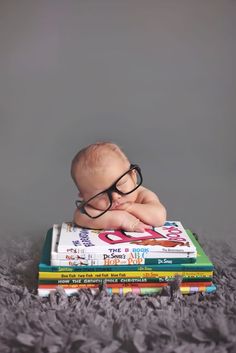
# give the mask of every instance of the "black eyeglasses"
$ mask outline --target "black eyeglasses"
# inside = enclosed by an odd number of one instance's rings
[[[141,185],[143,180],[140,167],[134,164],[131,164],[129,170],[120,176],[110,187],[103,191],[97,194],[88,200],[87,201],[79,200],[75,202],[77,207],[80,211],[80,212],[85,214],[91,218],[95,219],[101,216],[105,213],[111,208],[113,200],[112,199],[112,193],[115,192],[121,195],[127,195],[131,193],[137,189]],[[90,207],[92,207],[99,211],[101,208],[101,212],[95,216],[92,215]]]

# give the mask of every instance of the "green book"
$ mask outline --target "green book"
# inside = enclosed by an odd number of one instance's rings
[[[96,278],[91,279],[87,278],[79,279],[39,279],[38,284],[47,284],[64,285],[87,284],[101,284],[106,283],[107,285],[112,284],[128,284],[133,285],[136,283],[166,283],[174,280],[176,278],[174,277],[170,278],[172,277],[165,278],[161,277],[159,278],[114,278],[110,279]],[[212,277],[197,277],[197,281],[195,278],[183,277],[182,279],[182,283],[189,283],[189,286],[193,285],[195,281],[196,282],[200,282],[205,283],[212,282]]]

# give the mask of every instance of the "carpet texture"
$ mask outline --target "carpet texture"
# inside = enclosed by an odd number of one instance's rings
[[[140,353],[152,352],[159,353],[236,353],[236,255],[230,246],[222,242],[208,243],[207,239],[201,237],[199,241],[215,265],[214,282],[217,286],[217,292],[210,294],[197,294],[182,296],[177,287],[174,283],[159,295],[141,297],[130,293],[123,297],[115,296],[108,296],[103,287],[98,294],[94,295],[88,290],[81,290],[77,296],[69,297],[61,290],[47,298],[41,298],[37,296],[37,265],[43,239],[31,240],[21,237],[19,242],[12,240],[6,244],[1,244],[0,277],[0,353],[19,353],[23,352],[48,353],[125,353],[129,352]]]

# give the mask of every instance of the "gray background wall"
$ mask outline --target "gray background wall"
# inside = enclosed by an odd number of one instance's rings
[[[235,156],[236,144],[235,61],[235,44],[236,2],[224,0],[125,1],[121,0],[67,1],[25,1],[0,0],[0,7],[0,193],[1,206],[0,213],[1,237],[20,236],[27,233],[32,236],[43,234],[54,223],[71,220],[76,192],[69,173],[71,159],[80,148],[97,140],[110,139],[121,145],[131,161],[141,164],[146,186],[154,190],[167,207],[169,219],[181,220],[184,225],[213,238],[229,239],[235,232],[236,163]]]

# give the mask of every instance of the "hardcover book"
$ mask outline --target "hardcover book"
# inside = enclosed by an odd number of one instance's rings
[[[54,225],[53,230],[53,238],[51,256],[51,264],[64,266],[69,265],[97,265],[154,264],[168,264],[188,262],[194,262],[196,259],[196,248],[192,241],[180,222],[166,222],[164,226],[145,230],[145,232],[129,232],[121,230],[97,230],[81,228],[71,223],[64,222],[61,227],[58,225]]]
[[[125,295],[130,292],[140,295],[150,295],[160,293],[163,289],[163,287],[147,287],[145,288],[135,287],[115,288],[107,287],[106,290],[107,294],[111,295],[114,294]],[[188,287],[182,286],[181,285],[179,289],[182,294],[191,294],[199,292],[204,293],[211,293],[215,291],[216,290],[216,286],[212,284],[213,285],[200,287],[192,285]],[[38,295],[43,297],[47,297],[50,293],[52,291],[56,289],[56,287],[54,288],[39,288],[38,291]],[[79,289],[77,288],[63,288],[68,296],[75,295],[77,294]],[[94,294],[98,293],[100,289],[98,288],[89,288],[90,291]]]
[[[116,293],[125,294],[128,289],[134,291],[140,294],[151,294],[152,290],[156,291],[158,286],[166,285],[179,274],[182,278],[182,282],[180,290],[184,294],[190,293],[198,291],[205,292],[209,292],[214,291],[216,287],[212,284],[213,265],[196,239],[190,230],[185,230],[187,234],[197,251],[197,258],[195,263],[186,263],[158,264],[152,263],[148,264],[124,265],[82,266],[50,266],[51,253],[55,251],[56,243],[60,234],[60,226],[55,226],[47,231],[43,247],[41,259],[39,266],[39,272],[38,295],[46,296],[58,286],[62,286],[68,295],[75,293],[82,288],[89,288],[96,291],[102,285],[106,282],[107,291],[111,294]]]
[[[129,265],[122,265],[118,266],[114,265],[94,266],[50,266],[51,249],[53,246],[52,240],[53,238],[53,230],[54,229],[50,228],[47,233],[42,251],[41,259],[39,265],[39,272],[92,272],[117,271],[118,268],[123,271],[155,271],[159,270],[173,271],[173,269],[177,271],[188,271],[192,272],[201,271],[213,271],[213,264],[207,256],[197,240],[190,230],[186,230],[190,238],[195,246],[197,250],[197,255],[195,263],[170,264],[161,264]]]
[[[39,280],[44,279],[72,279],[95,278],[102,278],[104,279],[113,278],[161,278],[159,277],[166,278],[175,278],[177,275],[182,277],[186,277],[190,278],[195,279],[199,277],[206,277],[208,278],[213,276],[213,271],[193,271],[175,270],[174,267],[171,271],[163,270],[159,268],[159,269],[153,271],[147,270],[129,271],[122,269],[118,269],[110,271],[104,271],[96,272],[88,271],[80,272],[82,271],[70,272],[39,272]]]

